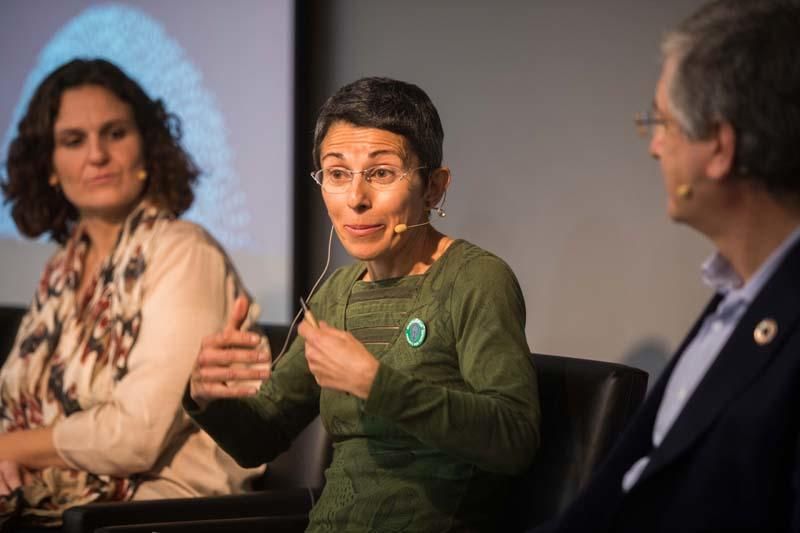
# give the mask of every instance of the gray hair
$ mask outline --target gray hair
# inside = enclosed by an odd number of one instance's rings
[[[675,69],[667,90],[668,100],[673,115],[687,137],[692,140],[707,138],[721,122],[731,123],[736,133],[735,174],[747,174],[747,178],[762,181],[770,191],[800,193],[800,150],[800,0],[716,0],[705,5],[665,36],[662,42],[663,60],[675,61]]]

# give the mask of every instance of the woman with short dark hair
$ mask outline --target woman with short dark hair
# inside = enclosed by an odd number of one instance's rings
[[[334,228],[347,252],[360,262],[335,271],[309,303],[318,323],[307,313],[298,330],[299,336],[269,376],[247,368],[246,363],[258,359],[257,352],[240,348],[254,346],[255,340],[229,326],[223,333],[205,339],[184,405],[196,420],[243,465],[258,466],[279,454],[308,422],[319,413],[334,442],[334,453],[323,493],[311,513],[309,531],[495,531],[510,476],[523,472],[532,462],[539,440],[539,408],[536,378],[525,337],[525,304],[514,273],[500,258],[470,243],[444,235],[430,224],[429,212],[440,212],[451,173],[442,164],[443,131],[437,111],[426,94],[415,85],[384,78],[364,78],[340,89],[323,107],[317,122],[314,147],[317,181]],[[259,391],[244,383],[245,379],[268,377]]]
[[[14,513],[35,524],[58,524],[64,508],[94,501],[188,496],[238,492],[252,473],[239,467],[204,434],[193,426],[180,409],[181,391],[190,374],[200,337],[221,327],[242,287],[223,250],[200,227],[176,218],[190,207],[199,170],[180,145],[180,122],[115,65],[103,60],[74,60],[56,69],[37,87],[11,144],[2,188],[20,233],[32,238],[45,234],[61,245],[47,264],[0,377],[0,520]]]

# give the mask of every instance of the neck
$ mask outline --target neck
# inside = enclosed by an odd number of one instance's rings
[[[406,233],[398,236],[400,244],[392,253],[389,259],[378,259],[367,261],[367,272],[364,277],[364,281],[375,281],[425,273],[430,267],[444,252],[453,240],[429,225],[428,225],[410,230]]]
[[[90,243],[89,253],[94,257],[98,259],[103,258],[109,255],[115,244],[125,219],[111,220],[99,217],[85,216],[81,220],[81,224],[89,237]]]
[[[800,212],[775,201],[766,191],[759,190],[754,193],[751,188],[751,194],[746,194],[732,202],[732,208],[715,216],[716,224],[704,231],[742,279],[747,282],[776,248],[800,225]]]

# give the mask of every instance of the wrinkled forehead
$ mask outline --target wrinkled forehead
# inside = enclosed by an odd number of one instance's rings
[[[334,160],[343,161],[359,160],[366,161],[386,160],[386,162],[405,163],[415,157],[406,138],[403,136],[387,130],[377,128],[356,126],[345,122],[335,122],[329,129],[321,143],[320,152],[320,162],[323,163]]]

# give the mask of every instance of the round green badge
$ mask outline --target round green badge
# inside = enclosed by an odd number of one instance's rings
[[[425,324],[420,318],[413,318],[407,325],[405,329],[405,334],[408,344],[413,347],[419,347],[425,341],[427,329]]]

